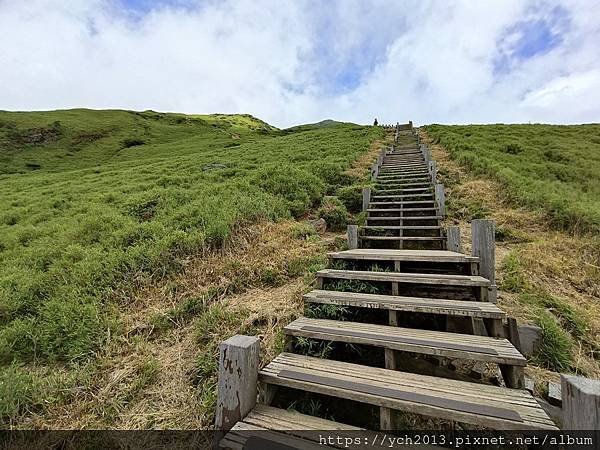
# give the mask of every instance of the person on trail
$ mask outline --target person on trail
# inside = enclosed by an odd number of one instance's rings
[[[378,126],[378,122],[377,118],[375,118],[373,126]]]

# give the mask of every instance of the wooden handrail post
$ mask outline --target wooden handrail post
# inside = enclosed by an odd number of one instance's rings
[[[348,225],[347,228],[347,240],[348,248],[349,250],[353,250],[358,248],[358,226],[356,225]]]
[[[427,165],[429,166],[429,163],[431,159],[430,157],[429,148],[424,144],[420,144],[419,147],[420,150]]]
[[[472,255],[479,258],[479,274],[483,277],[488,279],[491,283],[488,289],[488,301],[495,303],[497,302],[497,289],[495,281],[495,224],[493,220],[477,219],[472,221]]]
[[[563,430],[600,430],[600,381],[582,377],[566,375],[561,375],[561,392],[563,411]]]
[[[368,187],[364,187],[362,191],[363,197],[362,206],[362,210],[365,211],[367,210],[370,202],[371,193],[371,189]]]
[[[437,178],[437,164],[435,160],[430,160],[429,165],[429,169],[432,181],[435,183],[435,182]]]
[[[459,253],[462,253],[461,239],[460,226],[449,226],[447,229],[447,250]]]
[[[236,335],[219,344],[219,359],[218,388],[215,423],[215,430],[222,432],[230,430],[236,423],[244,418],[256,405],[260,347],[259,338],[252,336]]]
[[[445,204],[445,196],[444,185],[440,183],[436,183],[435,186],[435,197],[437,204],[438,209],[440,216],[444,217],[446,213]]]

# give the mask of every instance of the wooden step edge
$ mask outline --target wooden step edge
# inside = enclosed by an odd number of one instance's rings
[[[410,216],[406,217],[406,216],[401,217],[397,216],[369,216],[366,221],[373,220],[383,221],[388,220],[414,220],[440,220],[444,217],[440,216]]]
[[[360,226],[359,229],[370,229],[393,230],[439,230],[444,228],[436,225],[428,226],[380,226],[374,225],[370,226],[366,225],[364,226]]]
[[[446,262],[477,263],[480,259],[475,256],[444,250],[413,250],[369,249],[355,249],[327,253],[329,258],[352,259],[362,259],[400,261],[440,262]]]
[[[472,424],[492,429],[507,430],[558,429],[541,407],[527,391],[408,373],[386,369],[366,367],[362,365],[286,353],[282,353],[259,372],[259,381],[267,384],[292,388],[402,411],[414,412],[426,416]]]
[[[454,286],[479,287],[487,287],[491,284],[489,280],[483,277],[474,275],[457,275],[416,273],[394,272],[363,271],[328,269],[323,269],[316,272],[316,278],[353,279],[371,281],[393,282],[413,284],[434,284]]]
[[[506,318],[506,313],[491,302],[477,302],[461,300],[441,299],[373,294],[354,293],[322,290],[313,290],[303,295],[304,301],[309,303],[328,304],[365,308],[401,311],[476,318],[502,320]]]
[[[462,334],[439,331],[434,331],[351,322],[309,318],[301,317],[284,327],[284,334],[296,337],[305,337],[314,339],[374,346],[387,349],[427,355],[516,366],[525,366],[527,362],[526,358],[506,339]]]
[[[442,241],[446,239],[445,237],[435,236],[428,237],[426,236],[401,236],[403,237],[395,236],[383,236],[365,235],[361,235],[359,239],[368,240],[391,241]]]
[[[371,432],[365,429],[308,415],[292,410],[285,410],[261,404],[257,404],[245,417],[231,428],[219,442],[219,448],[235,450],[241,450],[251,448],[268,448],[273,449],[278,448],[316,450],[323,448],[327,449],[340,447],[335,445],[331,446],[325,445],[319,441],[320,432],[338,432],[342,431],[351,432],[354,437],[358,431],[361,436],[370,436]]]

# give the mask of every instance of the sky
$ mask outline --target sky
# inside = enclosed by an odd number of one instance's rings
[[[198,113],[250,113],[280,128],[327,119],[371,123],[376,116],[381,124],[412,121],[417,125],[432,123],[575,123],[600,122],[600,0],[413,0],[0,0],[0,110],[45,110],[81,107],[101,109],[113,108]]]

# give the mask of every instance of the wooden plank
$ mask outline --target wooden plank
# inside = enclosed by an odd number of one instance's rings
[[[449,226],[447,229],[447,249],[454,252],[461,253],[462,248],[460,234],[460,226]]]
[[[434,194],[431,192],[427,192],[429,193],[421,193],[407,194],[385,195],[374,195],[370,198],[373,200],[383,199],[386,198],[395,199],[423,197],[433,197]]]
[[[257,383],[260,345],[257,337],[250,336],[236,335],[219,344],[219,357],[218,390],[215,423],[215,430],[229,430],[233,425],[244,417],[256,405],[257,391]]]
[[[372,201],[371,200],[370,205],[376,206],[383,205],[403,205],[424,204],[431,204],[435,203],[435,200],[411,200],[409,201]]]
[[[557,429],[547,415],[527,391],[517,390],[479,384],[369,367],[353,364],[285,353],[280,355],[260,372],[260,379],[265,382],[352,400],[399,410],[413,412],[427,416],[468,423],[495,429]]]
[[[340,448],[342,444],[330,446],[319,442],[319,432],[328,431],[344,431],[353,433],[360,432],[361,436],[371,436],[370,432],[361,428],[307,415],[291,410],[285,410],[262,405],[257,405],[241,422],[240,420],[220,442],[220,448],[241,450],[251,448],[261,449],[270,448],[291,448],[316,450],[320,448]]]
[[[382,236],[366,235],[362,235],[361,239],[367,240],[390,241],[442,241],[446,239],[444,237],[436,236],[429,236],[431,237],[423,236]]]
[[[358,247],[358,226],[356,225],[348,225],[347,228],[347,241],[348,247],[350,250],[357,249]]]
[[[561,375],[561,390],[563,409],[564,430],[600,430],[600,380],[594,380],[582,377],[566,375]]]
[[[378,192],[394,192],[398,191],[407,192],[419,192],[428,191],[430,192],[426,195],[432,195],[432,191],[433,191],[431,186],[427,187],[414,188],[402,189],[403,188],[395,189],[376,189],[372,192],[380,193]]]
[[[319,290],[313,290],[303,296],[306,302],[366,308],[370,308],[425,313],[453,316],[502,319],[507,315],[495,305],[488,302],[479,302],[445,299],[440,299],[372,294]]]
[[[512,345],[508,340],[472,335],[406,328],[352,322],[305,318],[301,317],[284,328],[286,334],[324,340],[376,346],[388,349],[422,354],[519,366],[525,366],[526,360]]]
[[[483,416],[488,416],[499,419],[503,419],[523,423],[523,419],[517,412],[513,410],[474,403],[470,403],[459,400],[449,399],[422,393],[407,392],[381,386],[374,386],[369,383],[363,383],[314,374],[308,374],[304,372],[285,369],[279,372],[278,377],[330,386],[335,388],[339,388],[359,393],[363,393],[423,405]]]
[[[407,230],[439,230],[443,227],[437,225],[427,226],[414,226],[404,225],[402,226],[361,226],[360,229],[366,229],[389,230],[400,230],[398,229]]]
[[[369,187],[364,187],[362,190],[362,207],[363,211],[367,209],[370,202],[371,190]]]
[[[316,276],[320,278],[349,279],[355,279],[367,281],[375,281],[420,284],[444,285],[453,286],[478,287],[489,287],[490,281],[480,276],[439,274],[404,273],[386,272],[324,269],[317,272]]]
[[[365,211],[370,212],[398,212],[402,211],[403,213],[412,212],[433,211],[437,211],[437,208],[433,207],[429,208],[369,208]]]
[[[403,221],[420,220],[439,220],[442,218],[439,216],[410,216],[406,217],[392,216],[369,216],[366,221],[379,220],[398,220],[402,219]]]
[[[437,262],[455,262],[459,263],[466,262],[477,262],[479,258],[472,256],[447,250],[405,250],[383,249],[357,249],[345,251],[327,253],[329,258],[342,259],[377,260],[395,261],[393,260],[404,261]]]
[[[435,197],[438,207],[440,216],[446,216],[445,197],[444,185],[440,183],[436,183],[435,186]]]
[[[479,257],[479,273],[491,281],[488,291],[488,300],[496,304],[495,263],[495,223],[491,220],[476,219],[472,221],[472,255]]]

